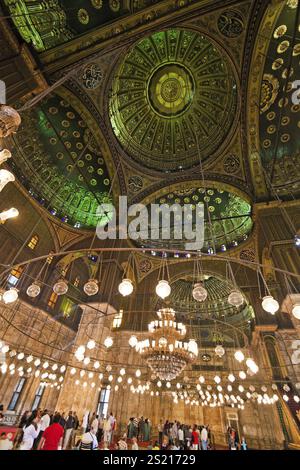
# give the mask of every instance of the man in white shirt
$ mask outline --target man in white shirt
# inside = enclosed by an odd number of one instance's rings
[[[178,437],[179,445],[182,446],[184,445],[184,432],[182,428],[182,426],[180,426],[178,430]]]
[[[50,426],[50,416],[47,409],[45,409],[42,416],[40,420],[40,431],[38,437],[36,438],[34,442],[33,448],[35,451],[38,447],[39,443],[46,428]]]
[[[201,438],[202,450],[207,450],[208,438],[208,433],[206,427],[203,427],[201,431]]]
[[[13,446],[13,442],[10,440],[5,432],[2,432],[0,438],[0,451],[3,450],[12,450]]]

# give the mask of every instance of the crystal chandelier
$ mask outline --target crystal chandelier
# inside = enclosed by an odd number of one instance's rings
[[[149,323],[148,327],[150,338],[138,342],[135,349],[145,358],[147,363],[151,369],[160,380],[170,381],[176,378],[182,372],[186,365],[194,361],[198,355],[198,347],[195,340],[184,341],[186,334],[186,328],[184,324],[175,321],[175,311],[170,308],[162,308],[157,313],[158,319]]]

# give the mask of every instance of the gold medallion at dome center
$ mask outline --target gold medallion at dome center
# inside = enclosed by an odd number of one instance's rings
[[[165,117],[171,117],[182,113],[188,108],[192,101],[194,91],[193,80],[189,72],[182,66],[175,64],[170,64],[168,65],[164,65],[154,72],[154,73],[150,79],[148,87],[148,98],[153,109],[159,114]]]

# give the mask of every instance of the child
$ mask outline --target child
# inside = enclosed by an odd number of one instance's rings
[[[247,444],[245,439],[246,438],[242,437],[241,444],[241,450],[247,450],[248,448],[247,449]]]

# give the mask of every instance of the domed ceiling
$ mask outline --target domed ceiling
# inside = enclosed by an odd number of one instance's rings
[[[151,169],[162,171],[175,171],[179,169],[186,169],[199,164],[199,155],[203,161],[220,150],[225,144],[230,130],[237,116],[237,87],[232,67],[225,55],[208,37],[194,31],[173,29],[154,34],[141,40],[132,48],[119,65],[112,82],[112,94],[109,103],[111,123],[116,136],[126,152],[137,162]]]
[[[211,252],[214,248],[218,251],[225,251],[230,248],[237,246],[248,238],[253,226],[251,205],[244,199],[240,196],[236,194],[217,186],[205,188],[197,185],[197,182],[185,183],[185,185],[190,187],[186,189],[181,189],[183,184],[166,187],[160,190],[158,195],[149,196],[143,203],[148,204],[169,205],[178,204],[182,206],[186,204],[191,206],[194,211],[197,204],[204,203],[205,234],[205,239],[204,246],[202,251]],[[139,242],[143,247],[151,247],[155,250],[163,250],[163,248],[174,248],[183,249],[187,240],[176,240],[174,236],[174,230],[171,230],[171,240],[163,240],[162,237],[158,240],[150,240],[144,239]],[[175,219],[180,220],[181,215],[175,215]],[[160,219],[161,227],[163,231],[162,221]]]
[[[289,196],[293,193],[300,191],[299,175],[300,169],[300,142],[299,138],[300,128],[300,103],[293,102],[295,98],[295,89],[292,89],[292,82],[300,78],[300,43],[299,32],[300,24],[298,24],[298,34],[296,34],[294,47],[292,49],[293,34],[295,27],[295,21],[297,13],[297,1],[289,0],[279,16],[272,37],[266,59],[260,99],[260,139],[262,147],[261,158],[268,177],[272,184],[280,194]]]
[[[111,201],[108,195],[110,184],[110,179],[103,153],[92,131],[78,109],[73,107],[67,99],[55,94],[42,101],[40,105],[22,115],[22,124],[15,137],[14,162],[15,169],[21,181],[33,197],[39,201],[51,214],[78,228],[86,228],[95,227],[97,223],[96,210],[99,203]]]

